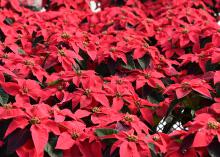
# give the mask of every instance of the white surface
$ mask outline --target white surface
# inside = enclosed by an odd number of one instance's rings
[[[101,3],[100,2],[96,3],[95,1],[90,1],[90,8],[92,11],[93,12],[97,12],[101,11],[101,7],[100,9]]]
[[[41,7],[42,5],[42,0],[20,0],[20,2],[24,5],[33,6],[37,7]]]

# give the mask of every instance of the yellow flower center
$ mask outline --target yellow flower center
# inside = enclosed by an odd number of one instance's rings
[[[141,103],[140,100],[136,100],[138,101],[135,101],[135,105],[138,107],[140,107]]]
[[[149,46],[149,44],[148,43],[144,43],[143,47],[146,48],[150,47]]]
[[[8,109],[12,109],[13,108],[11,104],[3,104],[3,106],[2,104],[3,108]]]
[[[79,138],[79,134],[77,132],[73,132],[71,136],[73,140],[77,140],[75,139]]]
[[[159,141],[160,139],[161,138],[157,135],[154,135],[153,138],[154,141]]]
[[[71,36],[67,33],[65,32],[61,34],[61,37],[64,39],[69,39]]]
[[[84,92],[84,95],[89,96],[91,93],[92,92],[91,89],[87,88]]]
[[[111,47],[110,50],[110,52],[115,52],[116,50],[116,48],[115,47]]]
[[[219,127],[219,122],[215,121],[209,121],[207,124],[207,128],[210,129],[218,129]]]
[[[34,66],[34,63],[28,60],[25,60],[24,64],[28,66],[30,66],[28,65]]]
[[[119,79],[115,82],[118,84],[122,84],[123,82],[123,80]]]
[[[29,123],[33,125],[38,124],[42,123],[41,122],[39,118],[38,117],[34,117],[30,119],[29,122]]]
[[[184,34],[186,34],[190,31],[186,29],[185,29],[181,32]]]
[[[135,135],[128,135],[127,138],[128,141],[131,142],[136,142],[138,139],[139,138]]]
[[[27,94],[29,90],[27,87],[23,87],[22,92],[25,94]]]
[[[151,76],[152,75],[148,73],[146,74],[145,75],[145,79],[149,79]]]
[[[134,120],[133,116],[131,115],[125,115],[124,118],[125,121],[129,122],[133,122]]]
[[[58,50],[58,53],[62,56],[66,56],[65,52],[63,51],[65,50],[60,49],[62,50]]]
[[[94,107],[93,109],[92,107],[92,112],[95,113],[100,112],[100,108],[98,107]]]
[[[63,86],[62,85],[58,85],[57,88],[60,92],[63,88]]]
[[[88,46],[89,42],[85,41],[83,41],[83,46],[86,47]]]
[[[189,82],[184,82],[183,84],[182,82],[181,88],[185,91],[192,89],[191,88],[191,84],[190,86]]]
[[[79,76],[83,73],[80,71],[82,70],[78,69],[74,71],[76,72],[75,73]]]
[[[4,53],[2,56],[3,58],[8,59],[8,54]]]
[[[116,92],[115,97],[119,98],[123,96],[118,92]]]

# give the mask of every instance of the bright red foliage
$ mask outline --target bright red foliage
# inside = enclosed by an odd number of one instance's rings
[[[220,0],[93,0],[97,7],[95,12],[90,9],[90,0],[43,0],[41,8],[28,5],[29,1],[21,0],[0,0],[0,129],[0,157],[7,157],[131,157],[198,157],[219,156],[220,134],[220,27],[217,23],[220,18],[216,15],[220,12]],[[178,129],[174,128],[178,123],[182,125]]]

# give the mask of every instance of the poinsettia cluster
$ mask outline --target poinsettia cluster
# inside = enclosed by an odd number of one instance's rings
[[[220,6],[220,0],[97,0],[93,2],[100,11],[92,12],[90,5],[90,0],[56,0],[43,2],[44,9],[26,5],[19,0],[0,0],[0,7],[0,147],[0,156],[7,157],[129,157],[153,157],[158,156],[171,157],[195,157],[220,156],[218,149],[220,143],[220,27],[217,23]],[[177,130],[174,126],[179,124],[181,125]]]

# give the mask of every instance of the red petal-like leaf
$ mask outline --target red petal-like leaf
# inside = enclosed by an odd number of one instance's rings
[[[65,150],[70,149],[73,145],[75,143],[73,139],[72,141],[72,138],[70,134],[66,132],[63,132],[59,137],[57,141],[56,148],[56,149],[60,149]]]
[[[204,87],[200,86],[200,87],[193,88],[194,91],[196,91],[201,94],[209,98],[213,98],[212,97],[208,89]]]
[[[13,120],[8,127],[8,128],[4,136],[6,137],[11,133],[18,128],[24,129],[28,124],[29,123],[27,119],[18,117],[18,118],[13,119]]]
[[[178,88],[177,90],[176,88],[176,94],[178,99],[180,99],[184,97],[190,93],[192,91],[190,90],[183,90],[182,88]]]
[[[40,125],[32,125],[30,130],[31,132],[32,138],[37,154],[41,154],[44,150],[44,148],[48,141],[48,133],[47,129],[46,129]]]

